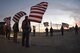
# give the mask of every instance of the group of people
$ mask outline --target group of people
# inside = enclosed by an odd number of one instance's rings
[[[75,35],[78,35],[78,28],[77,23],[74,28],[75,32]],[[61,34],[63,37],[64,33],[64,26],[62,24],[61,29]],[[50,36],[53,36],[53,28],[51,26],[50,31]],[[48,36],[48,32],[49,32],[48,28],[46,26],[45,33],[46,31],[46,36]]]
[[[75,32],[75,35],[78,35],[78,25],[76,24],[74,28]],[[62,24],[61,29],[61,33],[63,37],[64,34],[64,26]]]
[[[25,18],[22,23],[22,46],[30,47],[29,42],[29,36],[31,31],[31,27],[30,22],[28,19],[28,16],[25,16]],[[19,31],[18,26],[18,22],[15,22],[13,26],[13,42],[17,43],[18,42],[17,39],[18,33]],[[6,28],[5,32],[6,30],[6,39],[7,37],[10,41],[10,37],[11,29],[10,24],[8,27],[7,24],[5,30]],[[75,34],[78,34],[78,27],[76,23],[75,30]],[[53,36],[53,28],[51,26],[50,31],[50,36]],[[62,24],[61,29],[61,34],[64,35],[64,28]],[[46,26],[45,33],[46,31],[46,36],[48,36],[48,28]],[[35,36],[35,26],[33,26],[33,36]],[[25,42],[26,42],[26,43],[25,44]]]
[[[31,31],[30,21],[28,20],[28,16],[25,16],[25,18],[22,23],[22,46],[30,47],[29,42],[29,35]],[[19,30],[18,26],[18,22],[15,22],[13,26],[13,41],[14,43],[18,43],[17,38]],[[6,28],[6,39],[7,37],[10,41],[10,36],[11,28],[12,27],[8,26]],[[26,42],[26,43],[25,44],[25,42]]]
[[[53,36],[53,28],[51,26],[50,31],[50,36]],[[48,36],[48,31],[49,31],[47,27],[46,26],[45,33],[46,31],[46,36]]]

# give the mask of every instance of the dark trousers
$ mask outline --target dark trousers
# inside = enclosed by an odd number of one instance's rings
[[[33,32],[33,36],[35,36],[35,32]]]
[[[23,32],[22,37],[22,46],[26,45],[24,46],[29,47],[29,32]]]
[[[17,43],[17,36],[18,32],[14,32],[13,39],[14,42]]]
[[[7,37],[10,41],[10,32],[6,32],[6,39]]]
[[[63,37],[64,34],[64,33],[65,32],[61,31]]]
[[[75,34],[76,35],[78,35],[78,31],[76,29]]]

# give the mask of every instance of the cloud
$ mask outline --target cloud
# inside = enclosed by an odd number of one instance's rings
[[[80,0],[70,0],[68,1],[64,1],[64,3],[62,2],[53,3],[52,8],[53,9],[49,12],[53,11],[52,14],[56,15],[60,15],[69,14],[73,15],[74,18],[74,16],[78,18],[75,18],[76,21],[79,21],[80,19],[80,15],[79,17],[80,13]]]

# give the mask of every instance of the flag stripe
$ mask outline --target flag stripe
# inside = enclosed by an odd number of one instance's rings
[[[19,20],[22,16],[26,15],[26,13],[22,11],[21,11],[17,13],[13,16],[13,21],[15,22],[19,22]]]
[[[43,14],[44,14],[47,8],[48,4],[47,2],[42,2],[36,5],[31,7],[31,11],[28,19],[31,21],[36,22],[38,22],[39,20],[39,24],[42,20]]]
[[[41,3],[37,5],[42,6],[44,6],[44,8],[47,8],[48,4],[47,2],[41,2]]]
[[[42,15],[41,17],[36,15],[30,15],[30,17],[42,19]]]
[[[43,13],[43,15],[45,11],[37,10],[31,10],[31,12],[30,13],[34,11],[37,12]]]
[[[44,12],[32,11],[30,12],[32,13],[43,14],[44,14]]]
[[[48,2],[42,2],[36,5],[40,6],[44,5],[42,6],[48,6]]]
[[[41,6],[38,8],[42,8],[46,9],[48,7],[46,6]]]
[[[33,10],[38,9],[44,11],[46,10],[43,8],[39,8],[38,6],[34,6],[30,9],[35,9]]]
[[[29,20],[32,21],[40,23],[42,19],[37,18],[33,17],[35,18],[32,17],[29,17]]]
[[[19,18],[15,16],[12,18],[19,20]]]
[[[30,15],[41,16],[39,17],[43,16],[43,14],[35,13],[30,13]]]
[[[17,13],[17,16],[18,14],[21,18],[22,14],[21,13]]]
[[[20,17],[17,13],[14,17],[19,18]]]
[[[13,19],[13,21],[18,22],[16,19]]]
[[[41,21],[41,19],[39,18],[34,18],[36,17],[32,18],[34,17],[29,17],[29,19],[31,19]]]
[[[18,22],[19,20],[15,18],[14,20],[13,18],[14,23],[15,21]]]

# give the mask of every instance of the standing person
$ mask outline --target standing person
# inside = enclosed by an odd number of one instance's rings
[[[18,22],[15,22],[13,26],[13,33],[14,31],[13,40],[16,44],[17,42],[17,35],[19,31],[18,26]]]
[[[4,28],[6,35],[6,36],[10,41],[10,37],[11,27],[10,21],[11,23],[11,17],[8,17],[4,18],[5,23]]]
[[[61,33],[63,37],[64,34],[64,28],[62,24],[61,29]]]
[[[45,30],[46,32],[46,36],[48,36],[48,30],[47,26]]]
[[[23,29],[22,36],[22,46],[24,46],[25,44],[26,47],[30,47],[29,42],[29,35],[31,31],[30,22],[28,19],[28,16],[25,16],[25,18],[22,23],[22,31]],[[26,40],[26,44],[25,43],[25,38]]]
[[[33,36],[35,36],[35,26],[33,26]]]
[[[78,35],[78,27],[76,23],[75,28],[75,35]]]
[[[6,34],[6,39],[7,37],[10,41],[10,39],[11,27],[7,25],[6,26],[5,32]]]
[[[53,36],[53,28],[51,26],[50,31],[50,36]]]

